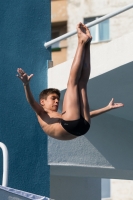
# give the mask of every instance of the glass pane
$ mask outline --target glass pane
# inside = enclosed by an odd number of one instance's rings
[[[90,30],[92,37],[92,41],[95,41],[96,39],[96,26],[94,26],[90,28]]]
[[[110,196],[110,179],[101,179],[101,198],[109,198]]]
[[[93,39],[91,40],[94,41],[96,40],[96,26],[94,26],[90,28],[90,31]],[[85,18],[84,20],[85,25],[86,24],[95,20],[97,18],[93,17],[89,17],[91,18]]]
[[[52,49],[59,48],[61,47],[59,46],[60,42],[57,42],[51,45],[51,47]]]
[[[90,17],[88,18],[84,18],[84,24],[86,24],[95,20],[97,18],[95,17]]]
[[[101,41],[105,40],[109,40],[109,19],[108,19],[104,21],[100,23],[99,24],[99,40]]]

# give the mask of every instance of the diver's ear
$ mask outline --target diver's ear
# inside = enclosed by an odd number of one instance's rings
[[[40,99],[40,103],[42,107],[43,106],[45,105],[45,100],[44,99]]]

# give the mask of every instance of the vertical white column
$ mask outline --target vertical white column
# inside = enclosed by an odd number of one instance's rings
[[[6,145],[5,147],[5,143],[4,145],[1,141],[0,144],[0,148],[2,149],[3,157],[3,175],[2,182],[2,186],[7,186],[8,180],[8,151]]]

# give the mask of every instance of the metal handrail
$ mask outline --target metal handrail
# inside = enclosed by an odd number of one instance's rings
[[[3,173],[2,182],[2,186],[7,186],[8,182],[8,151],[6,145],[5,147],[5,143],[4,145],[1,141],[0,144],[0,148],[2,149],[3,157]]]
[[[133,9],[133,4],[131,4],[129,5],[124,7],[116,11],[106,15],[91,22],[86,24],[87,27],[89,28],[103,21],[119,14],[126,11],[127,10],[131,9],[132,7]],[[44,46],[47,48],[53,44],[69,37],[77,33],[77,30],[73,30],[75,31],[69,32],[67,33],[48,42],[44,43]]]

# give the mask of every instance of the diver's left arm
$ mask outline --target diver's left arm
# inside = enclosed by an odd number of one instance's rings
[[[114,99],[112,97],[112,99],[107,106],[104,107],[100,109],[96,110],[90,112],[90,117],[92,118],[102,114],[109,111],[113,109],[119,108],[124,106],[124,104],[120,103],[114,103]]]

